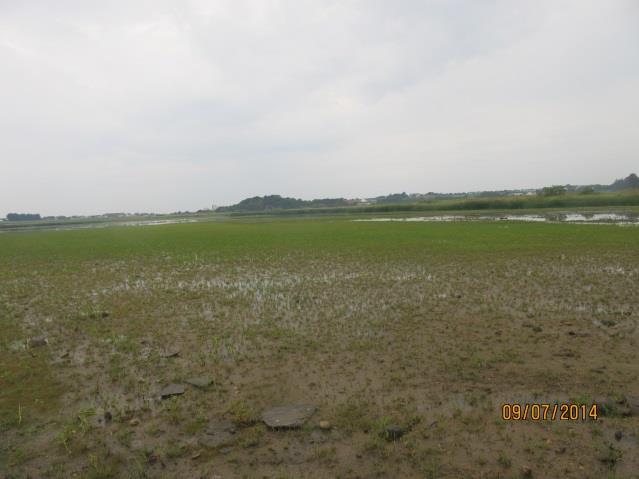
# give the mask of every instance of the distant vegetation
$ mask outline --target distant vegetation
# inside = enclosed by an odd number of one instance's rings
[[[32,214],[24,213],[26,214],[16,213],[10,213],[6,215],[6,219],[9,221],[27,221],[40,220],[42,215],[38,214]]]
[[[556,186],[546,187],[542,188],[542,189],[540,193],[542,196],[559,196],[563,195],[567,193],[567,190],[565,186],[559,185],[554,185]]]
[[[221,212],[254,211],[261,211],[277,209],[291,209],[346,206],[351,205],[354,202],[341,198],[314,199],[309,201],[287,197],[282,197],[279,195],[271,195],[269,196],[248,198],[235,205],[226,207],[220,207],[215,210]]]
[[[304,214],[370,213],[385,213],[405,211],[440,211],[501,210],[518,210],[552,208],[591,207],[622,206],[639,206],[639,193],[627,192],[629,193],[613,193],[586,195],[578,194],[567,194],[559,196],[519,196],[441,200],[433,200],[410,203],[364,205],[334,208],[320,208],[286,209],[255,212],[233,212],[234,215],[263,214],[287,215]]]
[[[639,177],[634,173],[623,179],[618,179],[610,186],[610,190],[614,191],[618,191],[630,189],[639,189]]]
[[[218,208],[214,211],[239,214],[250,213],[294,214],[303,213],[332,213],[414,211],[509,209],[527,209],[557,207],[616,206],[639,206],[639,179],[635,173],[625,178],[617,180],[610,185],[554,185],[535,190],[515,190],[487,191],[467,193],[438,193],[414,194],[400,193],[359,200],[351,200],[342,198],[307,200],[283,197],[276,195],[248,198],[235,205]]]

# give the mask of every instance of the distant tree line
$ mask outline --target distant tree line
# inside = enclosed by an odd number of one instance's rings
[[[5,218],[9,221],[29,221],[38,220],[42,219],[40,214],[18,213],[8,213]]]
[[[545,197],[541,195],[511,197],[474,198],[447,200],[432,200],[409,203],[362,205],[345,207],[327,208],[282,209],[269,211],[238,211],[230,213],[235,216],[263,214],[286,215],[310,214],[367,213],[415,212],[438,211],[497,210],[519,210],[549,208],[591,207],[610,206],[639,206],[639,193],[630,191],[618,193],[605,193],[593,195],[569,194],[558,196]]]
[[[334,198],[307,200],[285,197],[278,195],[269,195],[261,197],[257,196],[243,200],[235,205],[224,207],[220,207],[215,210],[219,212],[263,211],[277,209],[296,209],[303,208],[326,207],[348,206],[353,203],[343,198]]]
[[[425,202],[459,199],[465,202],[449,205],[450,209],[523,208],[555,206],[564,206],[592,204],[612,204],[635,205],[636,197],[588,199],[561,198],[574,195],[587,196],[603,193],[613,193],[622,191],[639,189],[639,178],[634,173],[625,178],[617,180],[609,185],[555,185],[542,188],[536,191],[539,202],[523,196],[534,195],[535,190],[510,190],[457,193],[444,193],[408,194],[404,192],[360,200],[351,200],[343,198],[332,198],[305,200],[276,195],[258,196],[246,199],[234,205],[215,208],[217,212],[241,213],[256,212],[276,212],[280,210],[312,210],[316,213],[327,212],[332,208],[339,208],[343,211],[362,211],[358,208],[368,205],[376,209],[370,211],[394,211],[396,206],[401,210],[425,210],[423,206]],[[473,201],[480,198],[485,201]],[[503,197],[504,201],[496,200]]]
[[[630,190],[639,189],[639,177],[633,173],[625,178],[615,180],[611,185],[588,185],[584,186],[566,185],[555,185],[542,188],[537,193],[538,195],[547,197],[554,196],[561,196],[570,193],[576,193],[585,195],[608,192],[616,192]]]
[[[639,189],[639,178],[636,174],[632,173],[627,177],[623,179],[619,179],[614,182],[610,187],[610,191],[617,191],[631,189]]]
[[[553,185],[555,186],[543,187],[539,193],[542,196],[559,196],[563,195],[567,193],[567,189],[565,186],[557,185]]]

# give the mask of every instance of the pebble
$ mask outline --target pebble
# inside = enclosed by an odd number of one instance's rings
[[[325,430],[330,430],[331,428],[331,424],[329,421],[323,420],[319,422],[319,425],[320,429]]]

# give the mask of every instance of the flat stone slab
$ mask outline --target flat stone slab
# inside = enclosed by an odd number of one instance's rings
[[[185,390],[184,385],[178,384],[170,384],[161,390],[160,395],[161,399],[165,399],[173,396],[180,395],[184,394]]]
[[[274,407],[263,412],[262,419],[266,425],[272,428],[300,428],[317,410],[316,406],[301,404],[299,405],[291,405]]]
[[[198,377],[194,377],[186,379],[185,382],[190,385],[200,388],[205,388],[213,384],[213,379],[207,376],[200,376]]]
[[[235,441],[236,426],[231,421],[225,420],[213,421],[208,427],[204,436],[199,439],[200,445],[210,448],[215,448],[232,445]]]

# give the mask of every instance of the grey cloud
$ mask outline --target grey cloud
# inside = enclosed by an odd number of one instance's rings
[[[11,210],[59,214],[144,210],[167,211],[233,202],[255,194],[277,193],[307,197],[375,195],[395,191],[492,189],[569,182],[601,182],[630,173],[636,164],[639,61],[637,57],[639,8],[635,1],[417,1],[167,1],[0,1],[0,127],[4,135],[0,147],[0,216]]]

